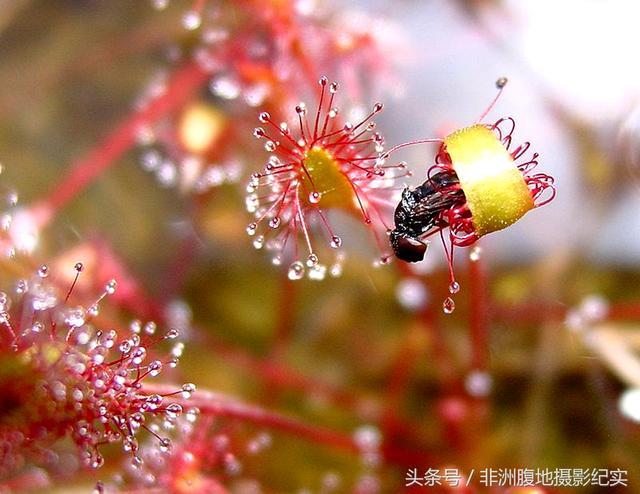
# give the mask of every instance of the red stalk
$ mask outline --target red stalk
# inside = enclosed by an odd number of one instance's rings
[[[84,156],[73,162],[69,171],[59,182],[54,185],[48,196],[34,207],[45,208],[49,213],[47,220],[51,220],[57,210],[62,208],[79,194],[135,144],[138,133],[141,128],[152,123],[182,105],[191,97],[193,93],[207,81],[209,74],[193,60],[177,69],[167,86],[166,91],[142,110],[136,112],[126,118],[94,148]]]

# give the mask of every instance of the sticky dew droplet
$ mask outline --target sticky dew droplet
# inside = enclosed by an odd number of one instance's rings
[[[443,301],[443,312],[446,314],[451,314],[454,312],[455,308],[455,303],[453,299],[454,298],[448,297]]]

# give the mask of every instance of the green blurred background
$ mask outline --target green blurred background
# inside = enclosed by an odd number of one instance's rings
[[[570,2],[560,9],[553,2],[423,1],[333,3],[332,9],[362,9],[396,23],[411,49],[408,58],[392,68],[401,85],[385,96],[386,110],[379,123],[390,144],[473,123],[492,96],[492,81],[506,73],[512,82],[493,115],[512,114],[518,120],[515,141],[530,139],[541,156],[540,169],[557,177],[558,199],[513,227],[483,240],[481,262],[469,263],[465,250],[458,254],[459,292],[455,314],[445,316],[440,309],[448,281],[441,248],[434,241],[428,260],[414,270],[396,265],[372,268],[372,248],[357,233],[342,278],[292,283],[247,239],[243,188],[248,175],[262,166],[264,155],[248,131],[241,183],[224,185],[198,197],[160,186],[140,165],[141,148],[135,147],[69,204],[45,230],[36,259],[52,262],[84,242],[99,241],[109,246],[153,301],[187,303],[195,325],[187,338],[178,378],[350,436],[374,426],[393,453],[377,465],[358,455],[271,430],[271,447],[254,456],[240,440],[235,446],[244,470],[238,477],[220,473],[233,492],[327,492],[335,474],[341,479],[336,492],[358,492],[358,485],[376,480],[380,492],[402,492],[407,469],[452,466],[462,469],[516,466],[532,468],[620,468],[629,471],[630,492],[638,492],[640,403],[627,397],[640,383],[640,376],[623,370],[638,360],[640,305],[640,237],[638,173],[640,78],[631,49],[638,43],[637,30],[622,21],[639,13],[635,2]],[[155,73],[170,69],[171,46],[190,43],[179,20],[191,2],[174,1],[160,13],[149,2],[80,0],[43,1],[11,0],[0,3],[0,160],[4,166],[2,185],[19,190],[20,204],[29,204],[48,194],[71,165],[127,116]],[[113,457],[102,472],[73,475],[68,481],[86,489],[99,477],[107,481],[118,470],[119,460]],[[417,173],[410,183],[416,185],[432,161],[432,149],[417,148],[405,154]],[[238,437],[254,437],[265,427],[234,423],[228,427]],[[574,492],[619,492],[594,486]],[[125,306],[122,321],[133,314]]]

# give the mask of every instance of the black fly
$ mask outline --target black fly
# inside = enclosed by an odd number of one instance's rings
[[[465,200],[464,192],[458,187],[459,181],[456,173],[452,170],[443,170],[430,177],[421,185],[412,190],[405,188],[394,215],[395,228],[390,234],[390,242],[396,256],[400,259],[407,262],[420,262],[424,257],[427,246],[420,238],[447,225],[446,221],[441,217],[441,212],[447,210],[457,203],[464,204]]]

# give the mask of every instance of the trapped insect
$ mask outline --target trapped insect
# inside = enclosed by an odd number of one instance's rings
[[[397,258],[407,262],[419,262],[424,258],[428,245],[425,239],[438,232],[445,246],[450,274],[450,292],[454,293],[460,290],[453,273],[453,246],[469,246],[485,235],[509,227],[530,210],[548,203],[555,197],[554,178],[546,174],[532,172],[538,164],[538,153],[532,153],[528,159],[524,157],[531,145],[528,141],[510,150],[515,123],[512,117],[504,117],[491,124],[485,124],[481,121],[494,106],[507,82],[507,78],[500,78],[496,83],[498,94],[474,125],[455,131],[443,139],[426,139],[397,145],[381,156],[382,161],[397,149],[419,143],[436,142],[441,144],[433,165],[429,168],[425,182],[413,189],[404,189],[394,214],[395,229],[390,232],[390,243]],[[449,227],[449,245],[447,247],[443,231]]]

